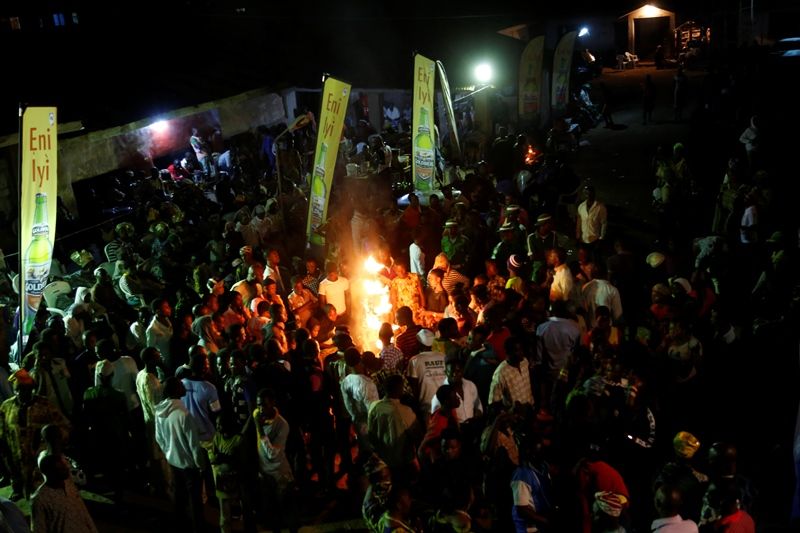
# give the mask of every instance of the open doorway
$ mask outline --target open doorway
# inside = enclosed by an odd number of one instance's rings
[[[662,17],[638,18],[634,20],[635,52],[638,56],[640,60],[652,60],[657,46],[661,44],[667,55],[670,56],[672,52],[672,42],[670,28],[670,19],[667,15]]]

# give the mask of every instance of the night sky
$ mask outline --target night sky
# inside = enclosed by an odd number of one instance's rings
[[[259,87],[318,86],[321,72],[331,72],[359,87],[410,87],[411,56],[415,50],[443,60],[453,83],[457,85],[476,57],[517,56],[519,44],[496,34],[498,29],[536,19],[575,13],[620,15],[642,4],[629,1],[524,2],[511,0],[443,2],[393,2],[354,0],[319,2],[281,2],[249,0],[156,1],[91,3],[51,0],[47,2],[12,0],[0,5],[0,17],[22,16],[23,32],[10,32],[7,20],[0,34],[0,44],[4,51],[6,104],[0,111],[0,135],[16,130],[16,102],[59,105],[62,122],[81,119],[88,129],[99,129]],[[722,0],[685,1],[655,2],[662,7],[679,10],[679,19],[718,8]],[[78,13],[79,25],[51,28],[52,12]],[[46,29],[37,29],[40,16],[45,22]]]

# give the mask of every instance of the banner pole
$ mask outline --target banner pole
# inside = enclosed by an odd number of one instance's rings
[[[18,231],[18,264],[19,266],[17,278],[18,282],[19,312],[17,348],[16,358],[19,366],[21,366],[23,357],[24,346],[23,345],[23,335],[25,315],[25,293],[23,287],[23,272],[24,262],[22,246],[23,239],[22,236],[22,179],[23,171],[22,167],[23,163],[23,122],[24,106],[20,101],[18,111],[18,162],[17,167],[18,173],[18,189],[17,191],[18,201],[17,205],[18,209],[17,217],[18,221],[17,233]]]

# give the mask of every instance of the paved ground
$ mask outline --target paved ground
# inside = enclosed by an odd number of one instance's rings
[[[654,187],[654,181],[650,171],[652,158],[658,145],[671,147],[677,141],[686,141],[689,135],[689,121],[675,122],[672,106],[672,81],[675,70],[657,70],[651,66],[640,66],[639,68],[620,71],[605,68],[603,75],[592,82],[595,89],[602,83],[606,85],[614,103],[612,107],[613,128],[597,127],[582,136],[582,145],[573,164],[574,171],[581,177],[591,179],[597,188],[599,199],[607,204],[609,211],[609,223],[612,236],[622,228],[643,245],[655,237],[655,220],[651,207],[651,193]],[[641,90],[640,85],[649,73],[657,87],[657,104],[653,114],[653,122],[645,126],[642,122]],[[698,76],[690,74],[690,84],[696,86],[699,82]]]

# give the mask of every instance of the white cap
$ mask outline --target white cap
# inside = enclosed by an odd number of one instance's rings
[[[422,345],[429,347],[431,347],[435,338],[435,336],[433,332],[427,329],[421,329],[417,334],[417,338]]]

